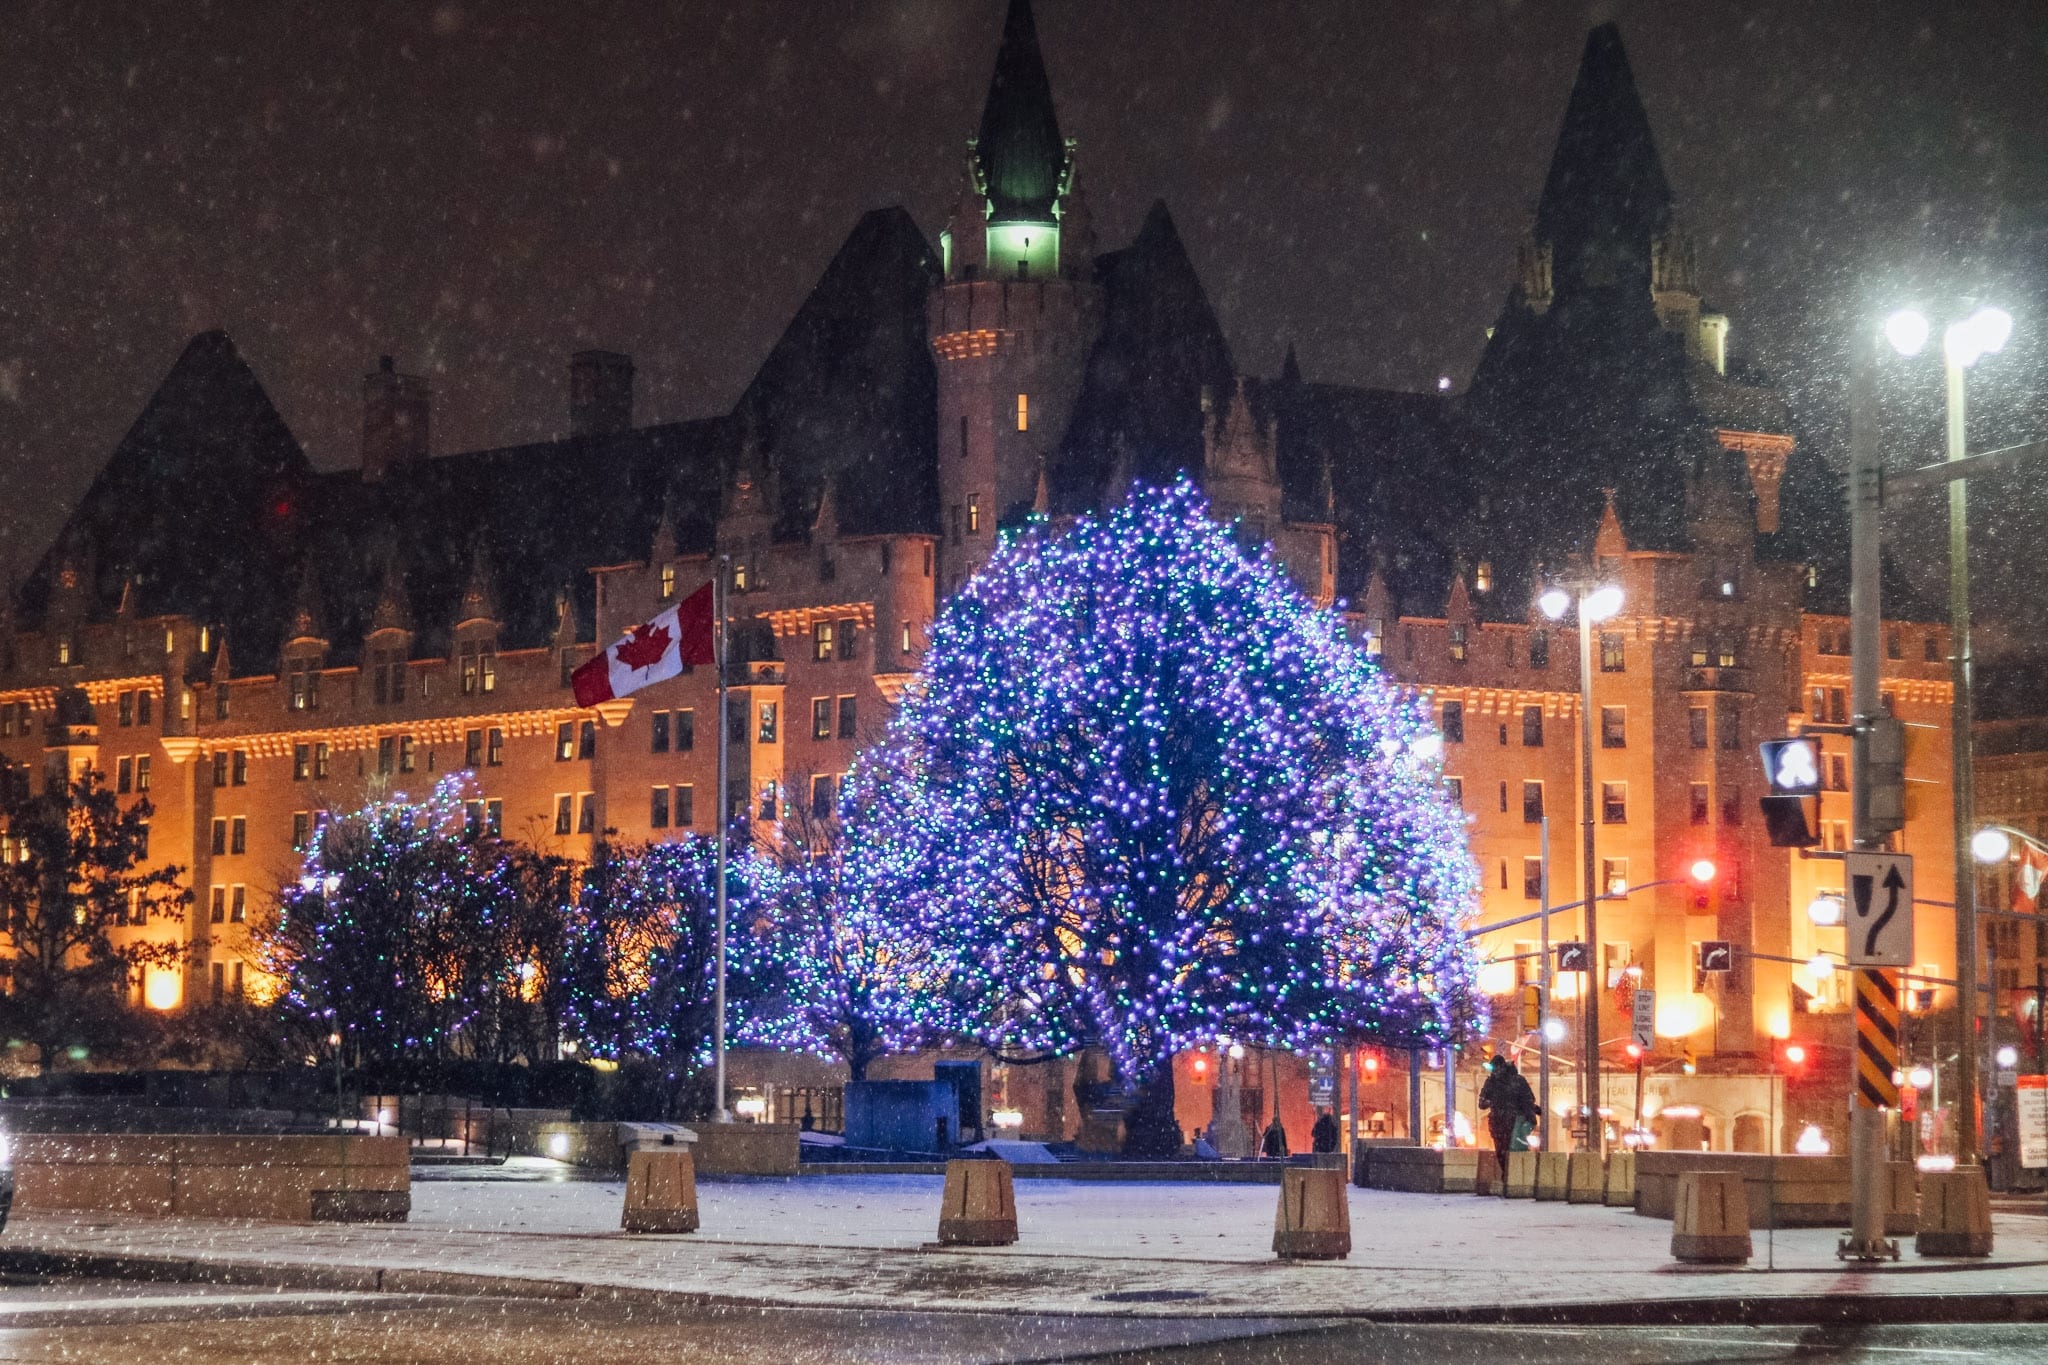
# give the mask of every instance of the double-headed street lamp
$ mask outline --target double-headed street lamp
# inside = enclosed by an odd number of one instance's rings
[[[1598,984],[1601,959],[1597,929],[1598,876],[1595,852],[1592,702],[1592,628],[1620,613],[1624,600],[1620,586],[1586,580],[1551,586],[1539,596],[1538,607],[1549,620],[1562,620],[1576,601],[1580,668],[1580,703],[1582,875],[1588,968]],[[1583,992],[1581,1049],[1580,1104],[1592,1150],[1599,1151],[1604,1145],[1604,1132],[1596,1117],[1600,1103],[1599,1002],[1605,986]]]
[[[1962,1006],[1966,1043],[1973,1033],[1977,1007],[1978,951],[1972,860],[1974,821],[1973,709],[1967,542],[1967,480],[1958,477],[1949,482],[1949,562],[1952,698],[1952,770],[1954,893],[1958,996]],[[1967,370],[1985,355],[2001,351],[2012,332],[2012,317],[2001,309],[1985,306],[1944,329],[1943,354],[1946,383],[1946,459],[1952,463],[1966,458]],[[1958,1087],[1967,1098],[1957,1132],[1957,1164],[1973,1165],[1978,1155],[1977,1071],[1974,1047],[1959,1048]],[[1910,357],[1921,353],[1932,331],[1926,316],[1914,310],[1903,310],[1886,319],[1884,337],[1899,354]]]

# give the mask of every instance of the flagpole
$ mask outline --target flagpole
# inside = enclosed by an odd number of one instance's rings
[[[716,618],[715,653],[717,673],[717,790],[713,808],[716,813],[715,928],[714,1116],[718,1123],[729,1123],[726,1078],[727,905],[727,867],[730,814],[728,796],[728,755],[730,720],[728,713],[727,582],[729,574],[729,556],[718,556],[714,586],[714,609]]]

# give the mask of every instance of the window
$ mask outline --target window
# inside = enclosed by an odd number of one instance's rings
[[[1628,867],[1628,859],[1603,859],[1601,881],[1604,896],[1625,896],[1629,890]]]
[[[1709,662],[1709,650],[1704,642],[1692,644],[1688,655],[1690,667],[1706,667]]]
[[[1845,724],[1847,719],[1846,691],[1841,688],[1831,688],[1827,693],[1828,723],[1835,724]]]
[[[416,751],[414,738],[410,735],[402,735],[399,740],[399,769],[401,773],[412,773],[416,767]]]
[[[834,624],[829,621],[818,621],[813,623],[813,661],[829,661],[834,655]]]
[[[858,622],[852,619],[843,619],[838,622],[837,631],[838,658],[842,660],[851,660],[855,658],[858,639]]]
[[[556,761],[569,761],[574,759],[576,750],[574,722],[558,722],[556,735],[555,752]],[[656,752],[662,752],[661,741],[664,736],[663,713],[655,712],[657,740]]]
[[[1894,628],[1888,632],[1886,646],[1887,658],[1894,660],[1899,660],[1903,658],[1903,642],[1901,632]]]
[[[1602,822],[1610,824],[1627,823],[1627,784],[1623,782],[1602,782],[1601,800]]]
[[[293,814],[292,839],[291,847],[295,851],[303,851],[308,847],[311,831],[310,812],[300,811]]]
[[[900,652],[906,655],[913,653],[912,627],[910,623],[906,621],[901,625],[901,635]]]
[[[394,771],[396,760],[396,744],[395,737],[385,736],[378,740],[377,772],[381,775],[388,775]]]
[[[1941,651],[1939,639],[1936,635],[1930,633],[1924,640],[1923,649],[1923,657],[1925,662],[1941,662]]]
[[[245,816],[235,816],[231,820],[229,853],[235,855],[247,853],[247,820]]]
[[[829,774],[812,776],[810,812],[814,820],[826,820],[832,818],[836,812],[835,797],[836,778]]]
[[[558,835],[566,835],[572,832],[573,822],[573,796],[569,794],[556,794],[554,832]]]
[[[228,767],[229,757],[227,751],[218,751],[211,756],[211,779],[213,788],[225,788],[228,783]]]
[[[650,803],[650,827],[657,829],[669,828],[670,816],[670,790],[665,784],[652,787]]]
[[[758,742],[764,744],[776,743],[777,737],[777,703],[769,701],[759,702],[758,723]]]
[[[151,756],[144,755],[136,757],[135,768],[135,790],[139,793],[148,792],[151,787]]]
[[[1522,742],[1525,747],[1542,747],[1544,742],[1543,728],[1544,722],[1542,707],[1538,705],[1527,705],[1522,708]]]
[[[147,726],[152,724],[153,696],[151,692],[145,690],[137,693],[136,710],[138,725]],[[26,711],[24,707],[24,733],[26,733]]]
[[[324,742],[317,742],[313,747],[313,775],[315,779],[324,780],[329,776],[331,755],[330,746]]]
[[[211,826],[210,852],[218,857],[227,853],[227,821],[224,817],[212,819]]]
[[[831,738],[833,733],[833,699],[828,697],[814,698],[812,705],[812,728],[813,738],[819,740]]]
[[[657,711],[652,714],[651,723],[651,740],[650,751],[655,754],[666,754],[670,747],[670,720],[669,713],[665,711]]]
[[[1377,618],[1366,621],[1364,637],[1364,652],[1368,658],[1379,658],[1383,651],[1384,633],[1384,620]]]
[[[1626,747],[1626,708],[1622,706],[1602,706],[1600,715],[1601,729],[1601,744],[1603,748],[1617,749]]]
[[[1503,814],[1509,809],[1508,798],[1508,785],[1505,780],[1499,783],[1499,809]]]
[[[130,691],[122,691],[118,698],[118,726],[127,727],[134,725],[134,693]],[[13,732],[11,709],[7,718],[4,732],[10,736]]]
[[[762,786],[759,803],[759,819],[765,823],[774,823],[778,818],[778,790],[775,782],[769,781]]]
[[[597,726],[594,720],[585,720],[580,723],[578,731],[578,757],[585,760],[594,759],[596,755],[597,741]]]
[[[1530,668],[1539,670],[1547,669],[1549,662],[1549,648],[1550,642],[1547,630],[1535,629],[1530,632],[1528,643],[1528,660]]]
[[[1832,790],[1841,791],[1849,791],[1846,756],[1837,754],[1828,756],[1829,774],[1829,785]]]
[[[1716,725],[1719,736],[1719,747],[1722,752],[1739,752],[1742,747],[1742,729],[1740,708],[1731,698],[1720,698],[1717,706]]]
[[[293,745],[293,780],[306,780],[310,775],[310,745],[302,743]]]
[[[1690,821],[1692,825],[1701,826],[1709,824],[1711,820],[1710,799],[1710,788],[1707,783],[1695,782],[1690,785]]]
[[[577,824],[577,833],[582,834],[594,833],[596,826],[595,803],[594,793],[582,793],[579,798]]]
[[[1526,823],[1540,823],[1544,817],[1543,782],[1539,780],[1524,780],[1522,784],[1522,798],[1523,818]]]
[[[1447,797],[1453,805],[1462,807],[1463,797],[1463,789],[1462,778],[1458,776],[1447,776],[1443,779]]]
[[[676,588],[676,573],[675,566],[671,563],[663,563],[660,568],[659,574],[660,594],[661,600],[666,601],[671,599],[675,596]]]
[[[968,524],[967,529],[970,534],[978,534],[981,528],[981,510],[979,504],[978,494],[970,494],[967,507]]]
[[[1709,736],[1708,713],[1707,708],[1695,706],[1688,709],[1690,746],[1697,750],[1706,750],[1709,746]]]
[[[1015,407],[1016,417],[1016,429],[1020,432],[1025,432],[1029,430],[1029,399],[1027,393],[1021,392],[1017,394]]]
[[[1524,856],[1522,863],[1522,893],[1524,898],[1533,901],[1541,901],[1543,885],[1543,861],[1540,856]]]
[[[1601,632],[1599,640],[1600,671],[1605,672],[1625,672],[1625,645],[1624,636],[1618,632]]]
[[[319,672],[314,661],[302,659],[289,662],[287,668],[288,708],[293,711],[317,711],[319,704]]]
[[[224,885],[216,884],[210,887],[209,912],[209,922],[215,924],[225,923],[227,889]]]
[[[55,646],[55,662],[59,665],[70,665],[77,661],[78,656],[75,640],[69,633],[58,635]]]
[[[694,710],[686,708],[673,712],[672,731],[673,750],[679,753],[692,751],[694,746]]]
[[[231,715],[230,686],[225,683],[215,685],[214,694],[215,721],[228,721]]]
[[[465,752],[464,767],[475,768],[481,765],[482,756],[483,733],[480,729],[470,729],[465,732]]]
[[[1731,786],[1723,791],[1721,801],[1721,819],[1724,826],[1735,827],[1741,826],[1742,802],[1739,787]]]
[[[1448,700],[1442,703],[1440,728],[1445,742],[1464,742],[1464,715],[1462,701]]]
[[[470,800],[463,803],[465,837],[473,840],[482,836],[484,825],[484,803],[480,800]]]
[[[233,786],[246,786],[248,781],[249,763],[249,751],[237,749],[232,753],[231,780]]]
[[[678,828],[686,828],[694,825],[694,788],[689,785],[678,785],[673,789],[672,810],[673,825]]]
[[[148,822],[144,822],[137,827],[138,838],[137,842],[138,858],[145,861],[149,856],[150,842],[150,826]]]
[[[487,766],[493,767],[502,765],[504,750],[504,733],[501,728],[493,727],[488,730],[485,762]],[[592,722],[583,722],[587,728]]]
[[[1724,668],[1730,668],[1738,666],[1739,658],[1733,642],[1722,640],[1716,646],[1716,658],[1718,666]]]
[[[857,722],[856,699],[852,694],[838,697],[838,736],[843,739],[851,739],[855,737]]]
[[[129,794],[133,789],[133,760],[129,757],[123,757],[118,760],[117,771],[117,793],[122,794]]]
[[[247,890],[245,885],[236,884],[231,889],[229,918],[232,923],[245,923],[247,918]]]
[[[1468,627],[1462,623],[1454,623],[1449,626],[1449,656],[1452,662],[1466,662],[1468,657]]]
[[[372,656],[371,666],[373,702],[378,705],[399,703],[405,699],[407,666],[403,654],[397,651],[380,651]]]
[[[461,645],[459,654],[461,693],[465,695],[479,695],[495,692],[495,647],[487,642],[474,641]]]

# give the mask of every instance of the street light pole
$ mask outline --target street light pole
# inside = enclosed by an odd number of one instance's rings
[[[1956,1159],[1958,1166],[1976,1165],[1978,1150],[1976,1028],[1978,963],[1974,865],[1970,847],[1974,832],[1973,708],[1967,540],[1967,480],[1955,479],[1949,487],[1949,590],[1952,696],[1952,770],[1955,927],[1959,1013],[1963,1025],[1957,1061],[1962,1113],[1956,1129]],[[1947,460],[1954,463],[1966,457],[1966,357],[1959,351],[1953,327],[1943,345],[1947,400],[1946,425]]]
[[[1540,826],[1540,899],[1543,912],[1540,917],[1540,952],[1538,972],[1538,1006],[1537,1025],[1539,1061],[1539,1150],[1547,1152],[1551,1150],[1551,1047],[1548,1028],[1551,1005],[1551,946],[1549,928],[1551,901],[1549,816],[1545,814]]]
[[[1586,945],[1588,972],[1583,998],[1582,1069],[1582,1108],[1590,1150],[1598,1153],[1604,1149],[1604,1127],[1599,1116],[1600,1101],[1599,1004],[1604,987],[1597,923],[1598,888],[1595,850],[1592,702],[1592,614],[1584,587],[1578,594],[1579,629],[1582,863]]]

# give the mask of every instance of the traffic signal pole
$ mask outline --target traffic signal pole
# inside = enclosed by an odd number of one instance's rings
[[[1855,849],[1875,852],[1883,843],[1871,816],[1870,724],[1880,713],[1881,525],[1883,479],[1875,438],[1874,337],[1859,329],[1852,349],[1849,483],[1851,688],[1855,728],[1853,737],[1852,830]],[[1898,1258],[1897,1244],[1885,1236],[1885,1111],[1862,1101],[1851,1065],[1850,1120],[1851,1225],[1837,1252],[1843,1259],[1863,1261]],[[1865,975],[1881,974],[1884,969],[1856,968],[1859,988]]]

